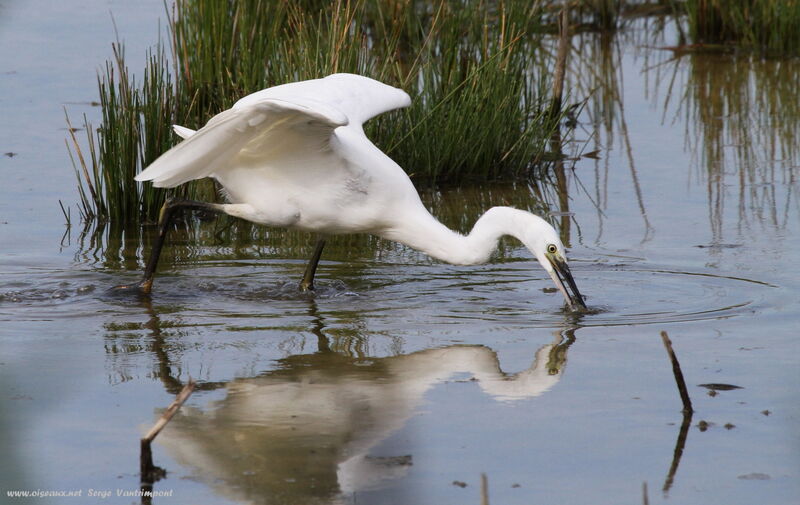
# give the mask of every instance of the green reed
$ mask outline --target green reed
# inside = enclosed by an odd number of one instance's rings
[[[688,19],[689,33],[694,42],[710,44],[733,44],[741,46],[756,48],[775,53],[797,53],[800,49],[800,2],[793,0],[686,0],[684,4]]]
[[[538,3],[440,0],[421,2],[409,0],[340,0],[332,3],[307,0],[300,2],[255,1],[251,2],[177,0],[168,13],[168,43],[160,43],[151,50],[141,81],[129,72],[121,44],[114,44],[114,56],[98,78],[103,120],[97,129],[86,123],[86,147],[73,137],[72,143],[83,218],[126,222],[153,221],[167,193],[179,191],[183,197],[215,199],[216,189],[210,181],[196,181],[167,192],[134,182],[133,177],[178,140],[171,132],[172,123],[195,129],[246,94],[274,85],[342,72],[363,74],[405,89],[412,97],[412,107],[381,116],[367,125],[368,136],[422,184],[530,178],[546,173],[545,153],[547,141],[558,126],[558,118],[548,114],[550,56],[540,49],[543,13]]]

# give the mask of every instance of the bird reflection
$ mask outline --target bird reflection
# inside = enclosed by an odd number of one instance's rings
[[[401,454],[394,457],[372,457],[370,450],[402,427],[415,412],[427,390],[457,374],[466,373],[484,392],[501,401],[513,401],[537,396],[553,387],[559,380],[566,362],[566,350],[574,339],[559,334],[555,341],[538,349],[530,368],[515,374],[503,373],[496,353],[484,345],[458,345],[381,358],[355,357],[333,352],[319,324],[314,331],[320,338],[317,352],[292,356],[279,360],[276,368],[255,377],[232,380],[225,385],[224,397],[201,408],[185,405],[157,440],[175,460],[226,498],[247,503],[339,503],[352,493],[376,488],[405,474],[412,463],[412,455]]]

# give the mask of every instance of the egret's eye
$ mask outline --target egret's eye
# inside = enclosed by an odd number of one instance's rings
[[[549,244],[547,247],[547,252],[553,254],[555,254],[557,251],[557,246],[554,244]]]

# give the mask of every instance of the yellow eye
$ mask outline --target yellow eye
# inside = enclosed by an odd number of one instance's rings
[[[557,251],[557,246],[554,244],[549,244],[547,247],[547,252],[553,254],[555,254]]]

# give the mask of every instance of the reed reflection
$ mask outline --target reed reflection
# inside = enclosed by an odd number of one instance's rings
[[[713,248],[725,247],[728,241],[744,239],[756,227],[782,232],[791,220],[791,203],[797,190],[798,150],[800,115],[796,84],[800,78],[800,64],[794,59],[765,59],[744,55],[690,54],[674,64],[685,67],[684,95],[680,101],[686,117],[686,144],[694,156],[696,177],[706,185]],[[736,215],[735,237],[726,237],[724,223],[726,216]]]
[[[587,96],[582,115],[587,119],[576,135],[591,139],[576,146],[594,157],[594,181],[585,193],[595,204],[598,216],[597,242],[601,240],[607,206],[611,156],[604,154],[619,149],[629,170],[633,191],[644,225],[643,241],[648,241],[653,231],[647,212],[647,181],[637,168],[644,153],[632,140],[624,100],[625,70],[632,67],[640,71],[646,99],[661,110],[661,123],[683,125],[684,147],[692,156],[691,184],[705,186],[711,235],[710,250],[714,253],[744,239],[757,228],[782,232],[797,214],[792,206],[797,190],[800,105],[796,98],[796,84],[800,78],[800,65],[795,58],[769,59],[750,54],[683,52],[672,45],[677,26],[649,26],[645,24],[613,37],[601,34],[583,33],[573,37],[572,86],[578,96]]]
[[[571,66],[572,85],[577,95],[587,97],[583,107],[583,114],[588,120],[588,125],[583,125],[579,131],[591,141],[578,142],[576,147],[587,157],[593,160],[594,170],[594,190],[583,189],[595,205],[598,221],[595,243],[602,242],[604,229],[605,211],[608,207],[608,189],[611,158],[607,153],[619,149],[624,152],[633,192],[642,221],[642,243],[649,241],[655,232],[649,220],[645,194],[637,165],[637,158],[630,136],[624,101],[623,47],[632,42],[623,34],[617,36],[607,33],[582,33],[573,38],[573,62]],[[653,33],[657,35],[663,32],[663,27],[658,27]],[[647,33],[638,28],[633,34]]]

